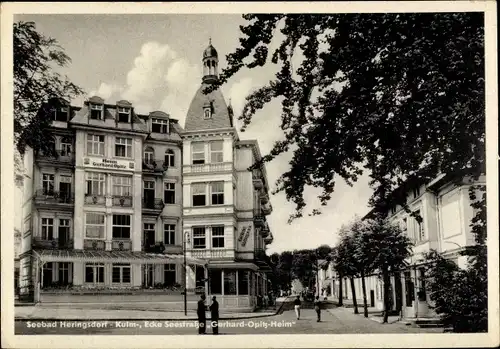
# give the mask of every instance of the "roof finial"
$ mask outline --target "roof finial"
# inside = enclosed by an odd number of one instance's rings
[[[213,44],[212,43],[211,41],[211,37],[209,37],[209,45]]]

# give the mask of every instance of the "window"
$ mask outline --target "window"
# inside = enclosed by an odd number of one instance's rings
[[[224,203],[224,182],[212,182],[214,183],[210,183],[211,195],[211,205],[223,205]]]
[[[204,164],[205,162],[205,148],[204,143],[198,142],[192,144],[192,164]]]
[[[414,188],[413,191],[413,197],[416,198],[420,195],[420,188],[418,187],[416,188]]]
[[[414,219],[415,227],[414,231],[415,233],[415,239],[418,241],[424,241],[425,239],[425,233],[423,223],[423,218],[421,214],[420,210],[415,211],[415,213],[417,217]]]
[[[204,183],[196,183],[191,185],[192,195],[192,205],[195,206],[205,206],[206,204],[206,184]]]
[[[52,218],[42,218],[42,232],[41,236],[42,240],[53,240],[53,236],[54,222]]]
[[[426,301],[426,282],[425,277],[426,279],[425,273],[425,269],[423,268],[419,268],[419,284],[418,297],[419,301]]]
[[[164,182],[164,200],[165,204],[175,204],[175,183],[170,183],[166,182],[165,184]]]
[[[209,269],[209,294],[222,294],[222,271],[219,269]]]
[[[118,122],[122,123],[126,123],[130,122],[130,108],[118,107]]]
[[[55,121],[60,121],[67,122],[68,120],[68,108],[66,107],[61,107],[59,108],[54,108],[53,113],[54,113],[53,116]]]
[[[88,172],[87,174],[86,172],[86,181],[87,185],[86,194],[90,196],[101,196],[105,195],[105,174],[101,173],[92,172]]]
[[[42,181],[43,195],[54,195],[54,175],[52,174],[42,174]]]
[[[224,226],[213,226],[212,229],[212,247],[215,248],[224,248]]]
[[[129,176],[114,176],[112,177],[113,183],[113,195],[116,196],[131,196],[131,192],[132,178]]]
[[[239,270],[238,273],[238,294],[241,295],[248,295],[249,287],[249,271],[247,270]]]
[[[164,264],[164,284],[167,286],[171,286],[175,284],[176,282],[176,265],[174,264]]]
[[[85,282],[88,283],[104,283],[104,271],[105,271],[103,263],[86,263],[85,268]]]
[[[112,265],[112,283],[125,284],[129,284],[131,281],[131,268],[130,264],[118,263]]]
[[[143,225],[144,239],[144,245],[145,247],[149,247],[155,244],[155,224],[149,223],[144,223]]]
[[[147,164],[152,165],[154,160],[154,152],[153,148],[149,147],[148,146],[145,150],[144,155],[144,163]]]
[[[152,131],[153,133],[157,133],[168,134],[169,132],[169,124],[168,120],[158,119],[154,119],[153,117],[152,122]]]
[[[173,150],[172,149],[168,149],[165,154],[165,164],[170,167],[175,167],[175,154]]]
[[[223,161],[223,142],[221,141],[210,142],[210,159],[211,163],[222,163]]]
[[[164,224],[164,244],[167,245],[175,245],[175,238],[176,228],[175,224]]]
[[[102,135],[94,135],[88,134],[87,137],[87,155],[99,155],[104,156],[104,136]]]
[[[69,282],[69,263],[67,262],[59,262],[58,265],[58,281],[60,285],[67,285]]]
[[[103,105],[101,105],[91,104],[91,119],[98,120],[103,120]]]
[[[236,295],[236,271],[226,270],[224,272],[224,291],[225,295]]]
[[[212,115],[211,116],[211,112],[210,108],[205,108],[204,111],[204,119],[210,119]]]
[[[67,137],[63,137],[61,140],[61,156],[67,156],[71,155],[72,151],[72,139]]]
[[[205,248],[206,246],[205,227],[194,227],[193,230],[193,248]]]
[[[70,220],[68,219],[59,219],[58,234],[59,243],[60,245],[64,245],[67,243],[70,238]]]
[[[129,215],[113,215],[113,220],[112,235],[113,239],[130,239],[131,221],[131,216]]]
[[[128,138],[123,138],[117,137],[115,140],[115,156],[118,157],[131,158],[132,156],[132,139]]]
[[[87,212],[86,215],[85,237],[93,239],[105,239],[105,213]]]

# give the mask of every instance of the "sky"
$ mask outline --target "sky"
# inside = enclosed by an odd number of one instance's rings
[[[210,37],[219,54],[219,71],[226,66],[225,56],[238,47],[240,34],[239,27],[246,22],[240,15],[232,14],[186,14],[88,15],[16,15],[14,21],[35,21],[37,31],[58,41],[72,60],[60,73],[68,76],[71,81],[84,89],[86,95],[72,101],[73,105],[83,105],[83,100],[97,94],[109,103],[124,99],[129,100],[140,114],[162,109],[183,126],[189,104],[201,82],[202,70],[201,62],[203,50],[207,47]],[[271,196],[273,211],[267,218],[275,240],[268,248],[269,253],[295,249],[314,248],[322,244],[335,245],[340,225],[350,222],[357,215],[362,216],[369,211],[367,204],[372,192],[368,185],[368,176],[362,176],[352,188],[339,179],[330,203],[322,209],[323,215],[311,217],[306,216],[293,222],[289,225],[287,221],[295,206],[287,201],[283,193]],[[251,124],[244,133],[239,132],[240,139],[257,139],[263,156],[270,151],[275,142],[284,135],[279,127],[281,110],[278,102],[274,101],[256,114]],[[222,88],[226,101],[230,100],[236,115],[240,113],[247,95],[273,78],[277,67],[269,66],[257,69],[243,70],[231,78]],[[276,180],[289,166],[290,154],[284,154],[266,165],[270,189],[274,189]],[[309,211],[318,206],[317,193],[306,189],[305,196]],[[270,47],[276,47],[281,38],[277,35]],[[300,60],[299,54],[295,59]]]

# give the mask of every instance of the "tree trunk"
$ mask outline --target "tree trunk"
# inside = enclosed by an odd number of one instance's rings
[[[350,283],[352,292],[353,304],[354,308],[354,312],[355,314],[359,314],[356,297],[356,294],[354,284],[354,278],[352,277],[350,277]]]
[[[366,291],[365,276],[363,271],[361,274],[362,287],[364,306],[364,317],[368,318],[368,311],[367,298]]]
[[[390,279],[389,272],[386,270],[382,272],[383,278],[383,283],[384,303],[384,310],[383,323],[388,323],[388,315],[391,309],[389,304],[390,304],[389,300],[390,294],[389,295],[390,289]]]
[[[343,280],[342,275],[339,274],[339,296],[338,294],[339,299],[338,304],[339,306],[343,306]]]

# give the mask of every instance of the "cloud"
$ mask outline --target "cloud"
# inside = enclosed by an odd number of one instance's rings
[[[96,95],[104,99],[104,100],[108,100],[114,95],[122,92],[124,88],[118,85],[114,84],[109,84],[104,82],[100,84],[100,85],[96,90],[92,90],[89,94],[89,98]]]

